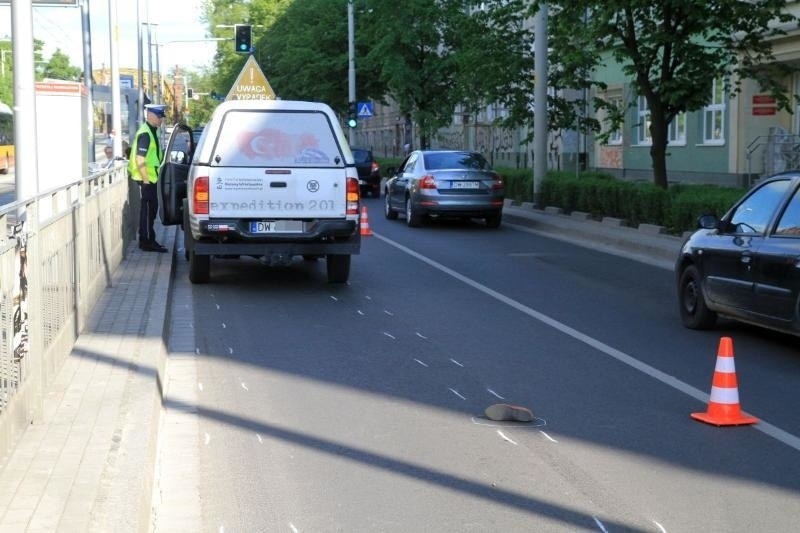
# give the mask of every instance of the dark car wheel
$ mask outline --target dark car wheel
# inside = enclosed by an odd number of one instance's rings
[[[495,229],[500,227],[502,218],[502,214],[499,212],[485,217],[485,223],[487,228]]]
[[[384,210],[385,218],[391,220],[396,220],[398,217],[398,212],[394,211],[390,204],[390,198],[387,190],[384,195]]]
[[[701,278],[696,266],[690,264],[683,271],[680,277],[678,292],[680,311],[682,322],[687,328],[694,329],[708,329],[714,326],[718,315],[707,307],[702,291],[700,282]]]
[[[409,227],[417,227],[421,226],[422,222],[422,215],[417,212],[413,207],[410,197],[406,197],[406,222]]]

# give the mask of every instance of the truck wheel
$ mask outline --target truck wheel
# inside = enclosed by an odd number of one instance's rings
[[[196,284],[207,283],[210,278],[210,267],[211,257],[207,255],[197,255],[194,251],[194,240],[189,230],[185,232],[185,243],[186,255],[189,262],[189,278],[191,282]],[[188,225],[188,221],[184,222]],[[188,230],[189,227],[184,228]]]
[[[188,217],[188,209],[187,202],[185,199],[183,202],[183,232],[184,256],[187,261],[189,260],[189,241],[191,233]]]
[[[349,277],[351,259],[351,255],[330,254],[326,256],[327,275],[329,283],[346,283]]]
[[[189,278],[191,282],[196,284],[207,283],[210,279],[210,261],[211,257],[207,255],[197,255],[193,250],[189,252]]]

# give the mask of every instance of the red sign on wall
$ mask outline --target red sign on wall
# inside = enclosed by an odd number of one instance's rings
[[[768,105],[775,106],[776,102],[775,98],[771,95],[761,94],[757,94],[752,96],[752,105]]]
[[[757,116],[776,115],[776,107],[772,106],[762,106],[760,107],[752,107],[752,115]]]

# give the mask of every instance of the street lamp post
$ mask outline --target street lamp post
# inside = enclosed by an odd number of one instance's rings
[[[349,57],[348,80],[348,103],[356,103],[355,61],[354,42],[354,11],[353,0],[348,0],[348,9],[347,13],[348,19],[348,53]],[[354,142],[354,128],[348,128],[348,140],[351,146]]]

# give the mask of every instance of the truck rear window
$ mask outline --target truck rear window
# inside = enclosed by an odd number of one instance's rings
[[[312,111],[239,111],[233,110],[226,113],[223,118],[212,156],[212,165],[248,167],[344,167],[344,161],[333,130],[324,113]]]

